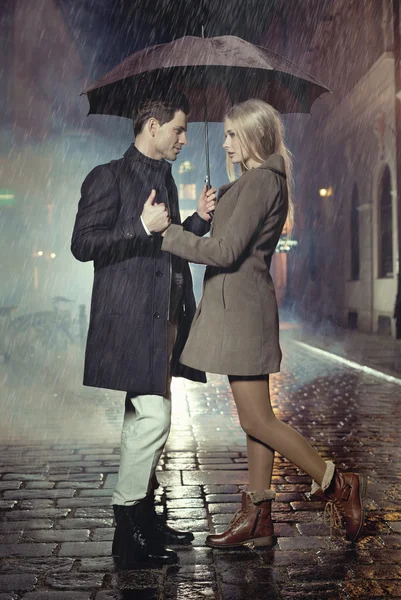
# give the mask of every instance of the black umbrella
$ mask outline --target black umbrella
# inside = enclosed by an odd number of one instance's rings
[[[169,43],[153,46],[134,53],[83,92],[88,98],[90,106],[89,114],[107,114],[132,118],[141,103],[164,90],[175,90],[183,92],[189,98],[190,108],[189,121],[208,121],[222,122],[227,109],[234,104],[250,98],[258,98],[270,103],[281,113],[309,113],[314,100],[330,90],[288,60],[264,47],[257,46],[235,36],[225,36],[210,38],[186,36]],[[208,158],[208,148],[206,148],[207,172],[207,184],[210,180]]]

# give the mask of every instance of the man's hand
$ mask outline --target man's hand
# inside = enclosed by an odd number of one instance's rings
[[[216,188],[212,188],[207,191],[205,184],[204,187],[199,197],[197,207],[197,212],[201,218],[207,221],[211,220],[209,213],[215,210],[216,204]]]
[[[154,188],[144,205],[143,211],[141,216],[144,223],[151,233],[160,233],[166,230],[170,224],[171,221],[164,203],[159,204],[155,203],[156,191]]]

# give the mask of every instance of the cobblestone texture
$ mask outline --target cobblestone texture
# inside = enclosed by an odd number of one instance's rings
[[[333,459],[342,468],[364,472],[369,478],[366,527],[360,541],[353,548],[339,536],[331,537],[322,522],[322,503],[309,501],[310,478],[278,455],[275,462],[274,481],[277,497],[273,514],[278,542],[274,549],[213,551],[203,545],[208,531],[221,531],[239,507],[240,493],[247,481],[246,446],[225,377],[210,376],[207,387],[175,379],[173,387],[173,428],[159,468],[159,509],[165,511],[170,525],[194,530],[196,538],[190,547],[178,548],[180,566],[131,572],[116,572],[110,555],[114,524],[110,501],[118,467],[118,440],[122,419],[123,395],[95,391],[84,398],[92,412],[91,428],[97,411],[103,415],[97,439],[70,441],[60,438],[55,414],[44,428],[48,442],[23,444],[9,441],[0,447],[0,600],[327,600],[401,598],[401,450],[400,437],[401,387],[315,356],[283,335],[283,372],[272,377],[272,397],[277,415],[303,432],[326,459]]]

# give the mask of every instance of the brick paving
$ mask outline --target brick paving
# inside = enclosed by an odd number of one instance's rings
[[[336,355],[395,377],[401,378],[401,340],[397,340],[388,335],[383,335],[367,333],[356,330],[347,329],[335,326],[330,322],[324,321],[315,325],[305,324],[294,329],[296,338],[311,345]]]
[[[281,457],[276,457],[273,483],[278,495],[273,514],[278,542],[273,549],[214,551],[203,545],[209,531],[221,531],[239,507],[240,493],[247,481],[245,443],[225,377],[211,376],[207,387],[175,379],[173,391],[173,428],[157,475],[161,484],[158,505],[172,526],[194,531],[195,539],[191,546],[178,548],[180,566],[116,573],[110,554],[114,526],[110,499],[118,468],[118,438],[122,419],[123,395],[77,388],[63,395],[63,379],[35,394],[22,389],[12,398],[8,392],[1,410],[4,436],[0,451],[0,600],[307,600],[328,600],[401,598],[401,450],[400,437],[401,387],[319,357],[294,343],[291,332],[283,332],[283,372],[272,377],[272,397],[277,415],[306,434],[325,459],[334,459],[341,468],[359,470],[369,476],[367,523],[362,539],[353,548],[339,536],[331,537],[322,522],[322,504],[307,499],[311,479]],[[12,399],[19,418],[10,421]]]

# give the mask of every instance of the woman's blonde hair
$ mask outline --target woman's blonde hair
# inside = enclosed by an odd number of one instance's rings
[[[284,140],[284,127],[279,114],[272,106],[262,100],[250,99],[234,106],[226,114],[225,119],[230,121],[231,126],[237,138],[241,148],[246,149],[251,158],[261,163],[265,162],[271,154],[278,153],[283,157],[286,171],[288,192],[288,214],[285,227],[289,238],[294,224],[294,206],[292,197],[293,181],[293,171],[292,154],[286,146]],[[234,166],[227,154],[226,161],[227,171],[230,181],[234,181],[237,177]],[[243,161],[240,165],[241,174],[248,170]]]

